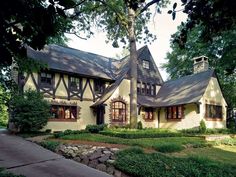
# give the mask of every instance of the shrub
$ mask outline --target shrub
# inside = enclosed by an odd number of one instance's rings
[[[41,94],[36,91],[29,90],[21,94],[17,94],[13,96],[10,103],[11,119],[10,121],[14,123],[16,127],[21,131],[19,132],[24,132],[37,131],[43,128],[47,123],[48,119],[50,115],[49,112],[50,108],[48,102],[45,100],[43,100],[43,95]]]
[[[89,131],[91,133],[98,133],[103,130],[104,130],[105,127],[106,129],[107,125],[106,124],[103,124],[99,125],[87,125],[85,130]]]
[[[216,141],[216,143],[215,141],[216,145],[222,145],[220,144],[232,146],[236,146],[236,139],[231,138],[227,138],[225,139]]]
[[[137,124],[137,129],[141,130],[142,128],[143,130],[142,122],[140,120]]]
[[[206,125],[204,120],[202,120],[200,121],[199,132],[202,133],[206,133],[206,129],[207,131],[206,126]]]
[[[60,144],[59,142],[49,141],[44,141],[40,143],[41,146],[47,149],[55,152],[57,148]]]
[[[88,133],[90,131],[84,130],[68,130],[70,129],[66,130],[63,132],[56,132],[53,134],[54,138],[58,138],[62,137],[66,135],[71,135],[84,133]]]
[[[174,143],[166,143],[162,144],[158,144],[153,147],[154,149],[160,152],[166,153],[177,152],[178,152],[184,149],[184,147],[182,145]]]

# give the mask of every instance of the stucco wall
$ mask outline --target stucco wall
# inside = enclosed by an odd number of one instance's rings
[[[66,86],[64,84],[62,80],[61,80],[57,90],[55,94],[56,98],[55,99],[49,98],[44,98],[50,102],[52,101],[57,102],[59,103],[57,104],[67,105],[76,104],[78,109],[77,110],[77,119],[75,122],[67,121],[51,121],[49,120],[47,125],[44,127],[44,131],[46,129],[50,129],[53,131],[62,131],[68,129],[74,130],[83,129],[89,124],[96,124],[96,116],[93,112],[93,108],[92,110],[90,107],[93,103],[94,105],[92,93],[88,83],[85,90],[84,95],[85,100],[81,101],[79,99],[71,98],[71,100],[68,100],[67,97],[68,96],[66,88],[67,87],[68,87],[68,76],[64,75],[65,82]],[[26,82],[24,88],[24,90],[31,89],[36,89],[36,87],[31,76],[30,75]],[[60,75],[56,73],[55,76],[55,87],[58,82]],[[34,73],[34,77],[36,81],[37,82],[38,82],[38,78],[37,73]],[[87,79],[83,78],[82,82],[84,87]],[[93,81],[91,78],[91,85],[93,88]],[[60,97],[64,97],[65,99],[61,98],[57,98],[58,96]]]
[[[201,100],[199,101],[203,104],[200,105],[201,113],[201,118],[203,118],[206,123],[207,128],[225,128],[226,126],[227,107],[227,105],[223,97],[220,87],[216,78],[211,78],[211,79],[207,88]],[[210,120],[205,117],[205,104],[221,105],[222,106],[223,118],[222,120],[216,119],[218,120]]]
[[[146,120],[144,119],[145,113],[143,106],[140,111],[140,114],[138,116],[138,121],[141,121],[142,123],[143,129],[144,127],[149,128],[158,128],[158,120],[157,113],[158,115],[157,109],[153,109],[153,120]]]
[[[200,119],[200,114],[197,113],[197,105],[195,104],[186,104],[188,105],[184,105],[184,118],[179,120],[167,120],[166,116],[166,112],[165,108],[161,108],[160,115],[160,124],[159,122],[160,128],[163,128],[178,129],[182,129],[195,128],[199,126],[201,118]]]

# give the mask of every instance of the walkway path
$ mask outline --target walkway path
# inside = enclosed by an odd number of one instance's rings
[[[24,140],[23,138],[8,134],[7,131],[0,130],[0,167],[6,168],[7,170],[16,174],[21,174],[27,177],[112,177],[105,173],[89,167],[84,165],[65,158],[64,157],[45,149],[38,145],[28,141]]]

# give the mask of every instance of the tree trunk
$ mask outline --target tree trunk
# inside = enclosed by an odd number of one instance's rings
[[[137,126],[137,52],[136,47],[135,28],[135,11],[131,8],[130,7],[128,11],[129,15],[129,24],[128,24],[130,48],[130,127],[132,128],[136,128]]]

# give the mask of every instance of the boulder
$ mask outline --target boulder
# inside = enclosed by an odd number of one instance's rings
[[[96,167],[96,169],[102,171],[106,172],[106,165],[102,164],[98,164]]]

